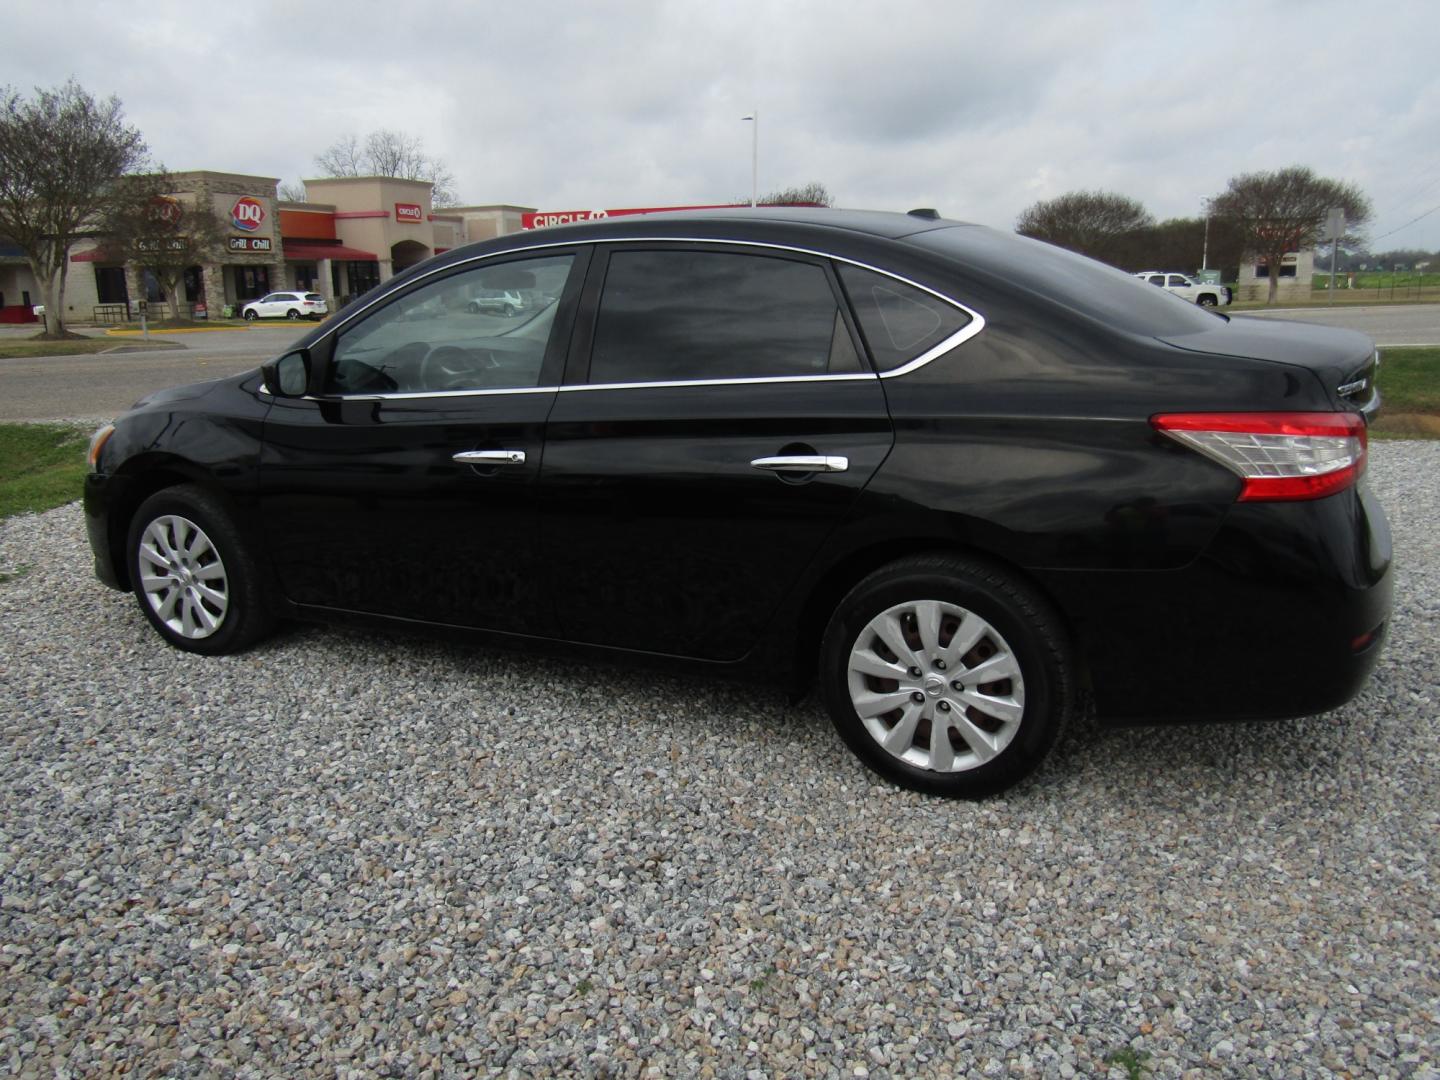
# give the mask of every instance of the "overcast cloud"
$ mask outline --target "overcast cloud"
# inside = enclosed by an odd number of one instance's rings
[[[1359,3],[1073,2],[831,2],[431,3],[212,3],[151,0],[139,5],[11,0],[0,39],[0,80],[26,92],[75,77],[96,95],[116,94],[160,161],[173,170],[205,168],[295,179],[314,175],[314,156],[345,133],[391,127],[415,134],[452,169],[461,201],[567,209],[725,202],[750,193],[751,129],[741,118],[760,109],[760,190],[822,181],[842,206],[899,209],[933,205],[949,216],[1006,228],[1032,202],[1077,189],[1105,189],[1133,196],[1159,217],[1192,216],[1237,173],[1299,164],[1360,185],[1374,201],[1374,246],[1440,248],[1440,2],[1397,0],[1369,10]]]

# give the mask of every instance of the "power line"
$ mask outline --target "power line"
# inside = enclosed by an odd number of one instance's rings
[[[1433,213],[1440,210],[1440,205],[1436,205],[1402,225],[1385,233],[1370,239],[1372,246],[1374,242],[1394,234],[1412,225]]]

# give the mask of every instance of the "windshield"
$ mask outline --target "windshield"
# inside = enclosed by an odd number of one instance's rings
[[[978,226],[958,226],[921,232],[906,238],[910,243],[948,255],[961,264],[1044,297],[1107,324],[1135,334],[1152,337],[1184,335],[1216,328],[1216,315],[1128,273],[1046,243]]]

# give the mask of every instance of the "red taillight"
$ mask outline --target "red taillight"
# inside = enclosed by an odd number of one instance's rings
[[[1329,496],[1354,484],[1364,469],[1367,449],[1367,428],[1362,416],[1352,413],[1190,413],[1154,415],[1150,422],[1158,430],[1232,470],[1244,480],[1238,501],[1305,500]]]

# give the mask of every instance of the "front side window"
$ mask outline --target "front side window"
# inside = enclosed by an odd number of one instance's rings
[[[878,370],[889,371],[901,367],[956,333],[972,321],[969,314],[934,295],[885,275],[843,263],[839,269],[840,277],[850,297],[862,332]]]
[[[488,262],[429,283],[390,302],[340,334],[326,384],[327,394],[429,393],[534,387],[539,381],[559,302],[571,272],[572,254],[497,263]],[[515,297],[515,304],[498,306],[491,301],[497,292]]]
[[[610,255],[596,325],[589,377],[593,384],[783,377],[859,372],[859,358],[825,269],[817,264],[774,257],[726,252],[668,250],[664,251],[616,251]]]

